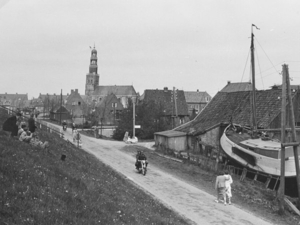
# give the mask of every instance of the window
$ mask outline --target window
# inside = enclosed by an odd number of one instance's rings
[[[209,97],[207,95],[205,99],[206,99],[206,102],[209,102]]]
[[[115,108],[117,107],[117,103],[112,103],[112,107]]]

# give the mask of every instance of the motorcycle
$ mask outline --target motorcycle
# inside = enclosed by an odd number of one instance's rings
[[[147,169],[146,160],[138,160],[138,161],[140,164],[138,168],[138,172],[144,174],[142,175],[146,175]]]

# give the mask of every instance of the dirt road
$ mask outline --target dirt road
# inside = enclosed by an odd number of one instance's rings
[[[100,160],[122,174],[127,178],[139,186],[151,195],[173,210],[191,221],[195,224],[236,225],[254,225],[258,224],[263,225],[270,225],[271,223],[260,218],[233,205],[229,205],[225,206],[214,202],[215,197],[207,193],[168,174],[163,172],[151,165],[151,162],[146,176],[137,173],[134,166],[135,160],[134,156],[118,151],[127,144],[120,142],[116,142],[92,138],[82,135],[82,140],[83,144],[82,149],[94,155]],[[65,133],[65,139],[69,139],[71,142],[71,129],[68,129]]]

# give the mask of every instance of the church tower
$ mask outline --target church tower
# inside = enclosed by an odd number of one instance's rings
[[[85,91],[85,95],[91,96],[94,92],[97,86],[99,86],[99,78],[97,62],[97,51],[94,45],[94,47],[91,52],[90,64],[89,68],[89,72],[86,76],[86,82]]]

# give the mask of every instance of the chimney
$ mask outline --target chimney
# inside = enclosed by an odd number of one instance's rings
[[[228,86],[231,82],[232,81],[227,81]]]
[[[75,89],[75,93],[78,93],[78,89]]]
[[[164,92],[168,92],[168,87],[164,87]]]
[[[199,92],[199,89],[197,89],[197,92]]]
[[[71,94],[75,93],[74,92],[73,88],[72,90],[71,88]]]

